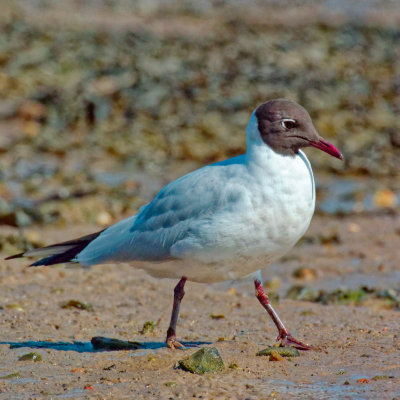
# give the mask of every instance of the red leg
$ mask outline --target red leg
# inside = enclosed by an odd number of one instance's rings
[[[287,345],[295,347],[300,350],[310,350],[312,347],[299,341],[291,336],[270,303],[268,297],[264,292],[263,288],[260,281],[257,279],[253,282],[255,283],[256,295],[257,298],[261,304],[266,310],[270,316],[277,328],[279,333],[277,340],[281,342],[284,346]]]
[[[176,327],[178,319],[179,312],[181,300],[183,299],[185,293],[184,290],[184,286],[186,282],[187,278],[183,276],[176,286],[174,290],[174,300],[169,329],[168,328],[167,334],[166,343],[168,347],[176,349],[179,348],[183,348],[184,346],[176,340]]]

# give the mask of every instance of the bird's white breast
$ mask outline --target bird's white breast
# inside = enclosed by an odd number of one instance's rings
[[[194,235],[176,243],[171,249],[172,256],[177,260],[160,264],[145,264],[145,268],[153,275],[160,277],[176,277],[185,276],[190,280],[201,282],[212,282],[236,279],[258,270],[289,251],[308,228],[314,210],[315,202],[314,182],[311,168],[306,156],[302,153],[295,157],[279,155],[264,147],[261,155],[247,154],[247,157],[256,157],[246,160],[240,173],[236,173],[237,169],[232,168],[232,174],[220,185],[221,192],[225,198],[229,198],[226,207],[213,215]]]

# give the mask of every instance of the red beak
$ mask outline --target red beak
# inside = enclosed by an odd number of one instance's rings
[[[313,142],[315,141],[309,141],[309,144],[314,147],[323,151],[339,159],[343,160],[343,156],[339,150],[337,148],[327,141],[321,138],[320,140]]]

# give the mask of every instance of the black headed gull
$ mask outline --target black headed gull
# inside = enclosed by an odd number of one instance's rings
[[[312,146],[340,159],[342,155],[337,149],[318,134],[307,111],[295,102],[283,98],[262,103],[253,113],[247,127],[247,150],[246,154],[207,166],[190,173],[166,185],[149,204],[141,208],[140,212],[102,231],[73,240],[30,251],[9,257],[35,256],[43,257],[31,266],[49,265],[72,262],[87,266],[105,263],[132,262],[134,266],[144,269],[153,276],[161,278],[181,278],[175,289],[172,314],[166,340],[167,345],[172,348],[183,347],[176,339],[176,327],[181,300],[184,295],[184,286],[187,280],[206,283],[236,279],[252,273],[288,252],[307,230],[315,208],[315,186],[311,166],[301,148]],[[305,350],[311,347],[292,337],[271,305],[259,279],[254,280],[257,298],[273,320],[279,332],[278,339],[284,343]]]

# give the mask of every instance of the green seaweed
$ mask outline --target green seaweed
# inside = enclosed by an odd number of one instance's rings
[[[100,337],[94,337],[90,340],[95,350],[136,350],[142,347],[142,343],[133,341],[126,341],[112,338]]]
[[[275,352],[284,357],[295,357],[300,356],[299,352],[296,348],[292,347],[282,347],[270,346],[260,351],[255,355],[260,356],[269,356],[274,352]]]
[[[376,381],[378,380],[382,380],[393,379],[394,377],[395,376],[383,375],[377,375],[373,377],[372,380]]]
[[[21,378],[21,377],[20,373],[16,372],[18,373],[12,373],[7,375],[1,376],[0,375],[0,379],[5,379],[3,380],[10,379],[16,379]]]
[[[318,297],[318,294],[316,293],[311,289],[307,287],[300,285],[293,285],[289,290],[286,295],[286,297],[294,300],[311,301],[316,301]]]
[[[308,287],[300,285],[294,285],[287,292],[286,297],[295,300],[307,301],[327,304],[358,305],[362,303],[367,299],[384,300],[384,306],[392,308],[400,308],[400,297],[394,289],[388,289],[384,290],[362,286],[357,289],[340,288],[330,292],[321,290],[318,293]]]

